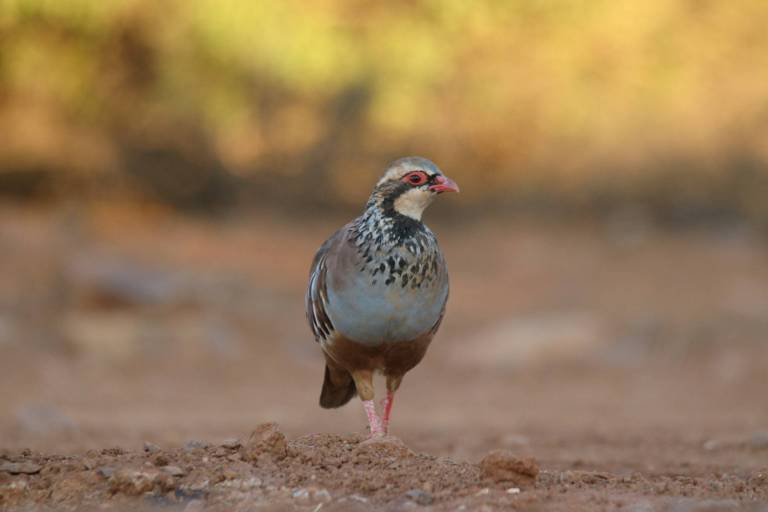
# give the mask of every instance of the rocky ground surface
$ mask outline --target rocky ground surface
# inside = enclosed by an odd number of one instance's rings
[[[5,209],[0,216],[0,501],[0,510],[318,511],[323,510],[504,510],[672,512],[768,511],[768,246],[760,235],[748,231],[662,232],[627,218],[596,227],[506,224],[434,224],[451,267],[452,293],[446,321],[423,363],[407,376],[395,402],[391,439],[368,441],[364,433],[365,417],[357,401],[332,412],[317,407],[323,362],[304,322],[303,293],[312,252],[338,222],[298,222],[256,216],[246,221],[207,222],[113,208],[56,212]]]
[[[188,441],[182,448],[166,449],[146,442],[142,450],[128,451],[117,448],[90,451],[79,456],[55,456],[25,451],[3,453],[0,464],[0,506],[6,510],[132,510],[235,511],[256,510],[528,510],[545,508],[555,510],[628,510],[637,512],[655,510],[692,511],[768,510],[768,466],[762,470],[700,471],[605,471],[588,469],[542,470],[534,457],[518,457],[512,450],[494,450],[475,463],[413,452],[398,438],[368,439],[361,435],[312,434],[288,440],[275,424],[260,425],[245,442],[233,438],[214,444],[201,441]]]

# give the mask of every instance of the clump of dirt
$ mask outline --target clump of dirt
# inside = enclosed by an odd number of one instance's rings
[[[287,455],[287,441],[285,436],[279,429],[277,423],[267,423],[259,426],[253,431],[247,443],[242,447],[241,452],[242,457],[247,461],[258,462],[260,458],[267,458],[277,460],[283,460]]]
[[[561,509],[576,510],[615,509],[630,503],[659,503],[662,509],[682,506],[685,511],[707,500],[728,500],[738,503],[755,503],[768,498],[766,471],[696,476],[653,474],[620,475],[586,470],[540,470],[538,461],[531,457],[520,458],[508,451],[491,451],[477,464],[414,452],[396,438],[369,439],[361,435],[312,434],[289,441],[274,422],[258,426],[245,443],[234,438],[215,445],[194,440],[179,448],[167,449],[147,443],[142,450],[105,449],[74,456],[43,455],[29,451],[0,453],[0,510],[48,507],[56,509],[97,507],[105,504],[116,510],[134,510],[138,508],[169,507],[179,510],[252,510],[269,504],[276,510],[394,510],[425,506],[437,510],[471,510],[485,507],[521,509],[540,508],[549,504]]]
[[[539,473],[539,469],[538,462],[532,457],[519,458],[507,450],[494,450],[483,458],[480,463],[481,474],[484,479],[493,483],[499,483],[519,486],[529,488],[533,486]]]

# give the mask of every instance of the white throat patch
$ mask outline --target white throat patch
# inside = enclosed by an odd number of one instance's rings
[[[424,211],[434,199],[437,194],[420,189],[412,189],[405,192],[395,199],[394,204],[395,211],[401,214],[420,221]]]

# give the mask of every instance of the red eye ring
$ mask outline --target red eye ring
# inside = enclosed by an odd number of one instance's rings
[[[428,177],[426,173],[422,171],[414,171],[405,175],[402,179],[402,181],[410,185],[415,186],[419,186],[424,184],[428,182]]]

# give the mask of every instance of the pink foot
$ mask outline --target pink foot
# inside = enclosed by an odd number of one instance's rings
[[[362,401],[367,416],[370,429],[370,438],[378,437],[382,437],[385,435],[385,431],[382,425],[382,421],[377,414],[375,408],[374,400]]]
[[[388,434],[388,430],[391,412],[394,399],[394,393],[389,391],[388,390],[386,397],[382,401],[382,407],[384,411],[383,415],[382,424],[383,431],[385,435]]]

